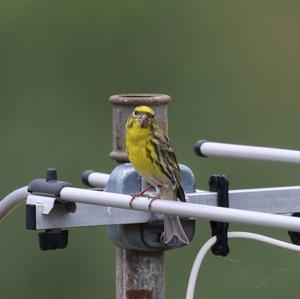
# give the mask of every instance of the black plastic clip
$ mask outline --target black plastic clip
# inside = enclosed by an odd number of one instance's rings
[[[48,168],[46,174],[46,178],[44,179],[40,179],[42,178],[35,179],[29,184],[28,188],[28,192],[35,194],[37,194],[54,197],[59,197],[60,195],[60,191],[65,187],[70,187],[72,186],[69,182],[61,181],[57,179],[57,170],[54,168]]]
[[[62,204],[65,206],[66,212],[75,212],[76,208],[76,203],[65,202],[59,201],[60,191],[65,187],[69,187],[72,185],[70,183],[63,181],[59,181],[57,178],[57,171],[53,168],[47,169],[46,179],[36,179],[31,182],[28,187],[28,192],[37,195],[49,196],[50,197],[57,198],[56,204]],[[64,230],[57,228],[59,229],[48,229],[43,232],[39,232],[39,243],[41,250],[49,250],[62,249],[66,247],[68,243],[68,231]],[[29,203],[26,207],[26,228],[36,230],[36,206]]]
[[[44,251],[49,250],[63,249],[67,247],[68,241],[68,230],[54,229],[50,229],[48,230],[44,230],[46,231],[38,233],[40,249]]]
[[[300,245],[300,232],[296,232],[288,231],[288,233],[290,237],[292,243],[296,245]],[[294,213],[290,216],[296,217],[300,217],[300,213],[298,212]]]
[[[214,221],[210,221],[211,228],[212,232],[212,236],[216,236],[217,240],[211,249],[212,253],[218,256],[227,256],[229,252],[228,239],[227,235],[228,231],[229,224],[227,223]],[[225,175],[219,174],[215,174],[210,177],[209,182],[209,190],[212,192],[217,192],[217,202],[219,207],[229,207],[229,197],[228,192],[229,186],[229,182]]]

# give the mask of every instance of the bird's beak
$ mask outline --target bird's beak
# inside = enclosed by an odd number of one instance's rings
[[[141,114],[139,118],[140,124],[141,122],[141,127],[144,128],[146,128],[149,122],[149,118],[147,114]]]

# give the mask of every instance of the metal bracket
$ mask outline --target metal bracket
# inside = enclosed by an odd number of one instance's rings
[[[162,241],[162,236],[164,229],[162,219],[163,219],[162,215],[155,214],[154,219],[152,214],[152,216],[149,223],[125,225],[109,225],[107,228],[107,233],[115,244],[120,248],[147,251],[159,251],[177,248],[186,245],[177,240],[172,244],[165,245]],[[135,170],[131,164],[125,163],[115,168],[111,174],[106,186],[105,191],[118,193],[129,194],[142,190],[144,183],[142,179]],[[195,192],[195,181],[194,176],[190,169],[184,165],[180,165],[182,176],[183,187],[186,192]],[[183,227],[191,241],[195,231],[195,220],[187,220],[182,222]],[[162,220],[157,222],[157,218]]]
[[[151,213],[147,212],[117,208],[111,208],[110,213],[106,207],[87,203],[76,203],[76,213],[68,213],[64,204],[60,204],[57,200],[54,206],[49,214],[43,214],[41,205],[34,206],[31,212],[34,213],[34,221],[35,229],[39,230],[61,228],[67,228],[90,226],[124,224],[143,223],[147,223],[154,220]],[[300,211],[300,186],[292,186],[288,187],[281,187],[234,190],[229,190],[230,208],[245,211],[249,211],[262,212],[272,214],[288,214]],[[213,192],[197,190],[197,192],[187,193],[188,202],[209,207],[218,206],[217,193]],[[163,214],[155,214],[156,220],[163,220]],[[27,209],[31,206],[27,204]],[[96,192],[103,192],[94,190]]]
[[[33,195],[28,195],[26,203],[26,205],[31,205],[40,206],[40,208],[41,214],[46,215],[48,215],[54,207],[56,199],[57,198],[47,196]]]
[[[122,229],[122,235],[120,235],[121,229],[110,229],[110,236],[118,246],[137,248],[155,251],[167,249],[160,242],[159,233],[163,231],[162,226],[163,214],[155,213],[155,217],[146,210],[142,211],[123,208],[123,205],[115,205],[116,208],[107,209],[105,202],[113,193],[115,198],[119,198],[116,193],[120,193],[120,198],[128,194],[141,190],[143,182],[130,164],[123,164],[115,169],[112,173],[106,187],[107,193],[100,191],[68,187],[69,184],[62,188],[57,197],[50,194],[39,187],[38,193],[34,192],[28,196],[26,211],[26,228],[36,230],[44,230],[48,232],[77,227],[103,225],[111,225],[117,227],[116,225],[135,224],[135,241],[132,237],[132,229],[128,225],[128,230]],[[300,211],[300,186],[292,186],[288,187],[263,188],[253,189],[232,190],[228,192],[230,199],[230,207],[232,211],[238,209],[243,213],[247,211],[262,212],[273,214],[288,214]],[[207,219],[217,219],[209,208],[218,205],[218,192],[203,191],[194,189],[194,177],[187,167],[181,166],[183,177],[183,185],[189,203],[198,204],[200,209],[208,210],[210,217],[206,213],[201,217]],[[297,232],[297,225],[291,225],[292,217],[282,216],[288,218],[284,221],[288,224],[275,226]],[[194,222],[183,223],[185,231],[193,237],[194,227]],[[69,213],[69,206],[75,206],[76,201],[76,213]],[[103,206],[98,204],[96,198],[103,202]],[[38,179],[45,185],[45,179]],[[239,222],[244,223],[239,217]],[[51,184],[56,184],[53,180]]]
[[[109,236],[115,245],[121,248],[126,249],[138,250],[147,251],[157,251],[168,250],[178,248],[185,245],[177,240],[173,243],[165,244],[162,239],[162,234],[164,230],[164,226],[162,221],[158,222],[148,223],[141,223],[121,225],[111,225],[107,226],[107,232]],[[187,235],[190,240],[193,238],[195,231],[195,220],[182,219],[181,222]]]

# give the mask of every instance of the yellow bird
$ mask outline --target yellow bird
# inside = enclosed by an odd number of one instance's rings
[[[181,183],[181,177],[179,168],[175,154],[168,137],[163,131],[155,119],[155,113],[149,106],[138,106],[133,111],[129,117],[126,124],[126,148],[129,160],[133,165],[138,173],[146,179],[151,185],[144,190],[140,192],[133,194],[133,199],[138,196],[142,196],[151,186],[155,187],[158,192],[155,196],[150,196],[151,200],[149,207],[154,199],[158,199],[162,197],[169,200],[177,200],[186,201],[184,192]],[[188,244],[189,240],[183,229],[178,216],[174,216],[164,215],[164,241],[167,245],[175,235],[181,242]]]

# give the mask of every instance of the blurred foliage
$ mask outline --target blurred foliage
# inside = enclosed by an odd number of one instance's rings
[[[198,187],[207,188],[208,176],[215,172],[226,173],[230,179],[231,188],[248,188],[299,184],[300,168],[294,165],[217,159],[200,159],[193,154],[193,145],[197,139],[288,148],[299,148],[300,70],[300,3],[296,1],[239,1],[235,0],[223,1],[169,0],[161,1],[111,0],[61,1],[1,0],[0,5],[0,163],[2,172],[0,190],[3,195],[18,187],[28,184],[34,178],[42,176],[47,167],[57,167],[61,178],[80,186],[80,173],[90,168],[105,172],[111,171],[115,164],[107,158],[111,148],[111,107],[107,100],[110,95],[125,92],[160,92],[172,95],[169,111],[170,136],[180,162],[189,165],[196,174]],[[38,248],[36,233],[25,230],[24,205],[11,214],[0,226],[1,244],[1,298],[114,298],[114,248],[106,236],[104,228],[85,228],[71,230],[69,247],[65,251],[41,252]],[[296,255],[251,242],[234,240],[230,241],[231,255],[227,258],[208,257],[201,272],[196,298],[215,298],[221,294],[227,298],[298,298],[299,290],[296,278],[299,271]],[[166,254],[167,298],[183,298],[193,258],[197,250],[210,235],[207,223],[200,220],[197,235],[192,245]],[[233,228],[259,231],[287,240],[287,232],[234,225]]]

